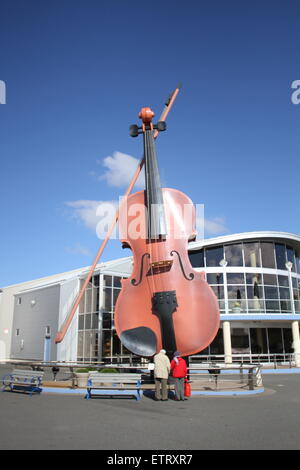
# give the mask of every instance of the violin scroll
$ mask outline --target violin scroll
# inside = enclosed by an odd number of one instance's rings
[[[151,130],[155,129],[161,132],[166,130],[166,122],[164,121],[160,121],[156,123],[158,124],[152,124],[152,120],[155,115],[155,114],[151,109],[150,107],[143,107],[139,113],[139,117],[142,121],[142,126],[140,127],[136,125],[135,124],[130,126],[130,136],[135,137],[142,133],[145,133],[145,129],[146,130],[152,129]]]

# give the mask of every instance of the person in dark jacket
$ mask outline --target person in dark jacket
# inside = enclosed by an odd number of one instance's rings
[[[187,374],[187,368],[185,360],[182,358],[180,352],[176,351],[174,354],[173,360],[171,362],[171,373],[174,381],[175,387],[175,400],[179,401],[181,400],[185,400],[184,393],[184,380]]]

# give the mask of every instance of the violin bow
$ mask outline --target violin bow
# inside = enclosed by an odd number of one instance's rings
[[[84,294],[85,290],[88,285],[103,252],[119,219],[119,213],[122,207],[122,205],[131,192],[144,165],[144,155],[135,172],[122,200],[120,209],[116,213],[114,220],[111,224],[91,266],[89,272],[73,305],[72,309],[55,337],[55,344],[62,342],[66,334]],[[174,91],[169,96],[165,103],[165,106],[159,119],[159,121],[165,121],[173,105],[182,86],[180,82]],[[159,131],[154,129],[154,139],[157,138]]]

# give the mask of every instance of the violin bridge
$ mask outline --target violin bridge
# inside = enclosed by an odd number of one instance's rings
[[[164,261],[159,261],[150,263],[150,267],[148,272],[147,275],[159,274],[162,273],[170,271],[171,268],[173,263],[173,260],[162,260]]]

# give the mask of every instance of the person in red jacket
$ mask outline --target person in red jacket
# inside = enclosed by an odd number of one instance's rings
[[[182,358],[180,352],[176,351],[174,354],[173,359],[171,362],[171,374],[173,378],[175,386],[175,400],[179,401],[181,400],[185,400],[184,393],[184,380],[187,374],[187,368],[185,360]]]

